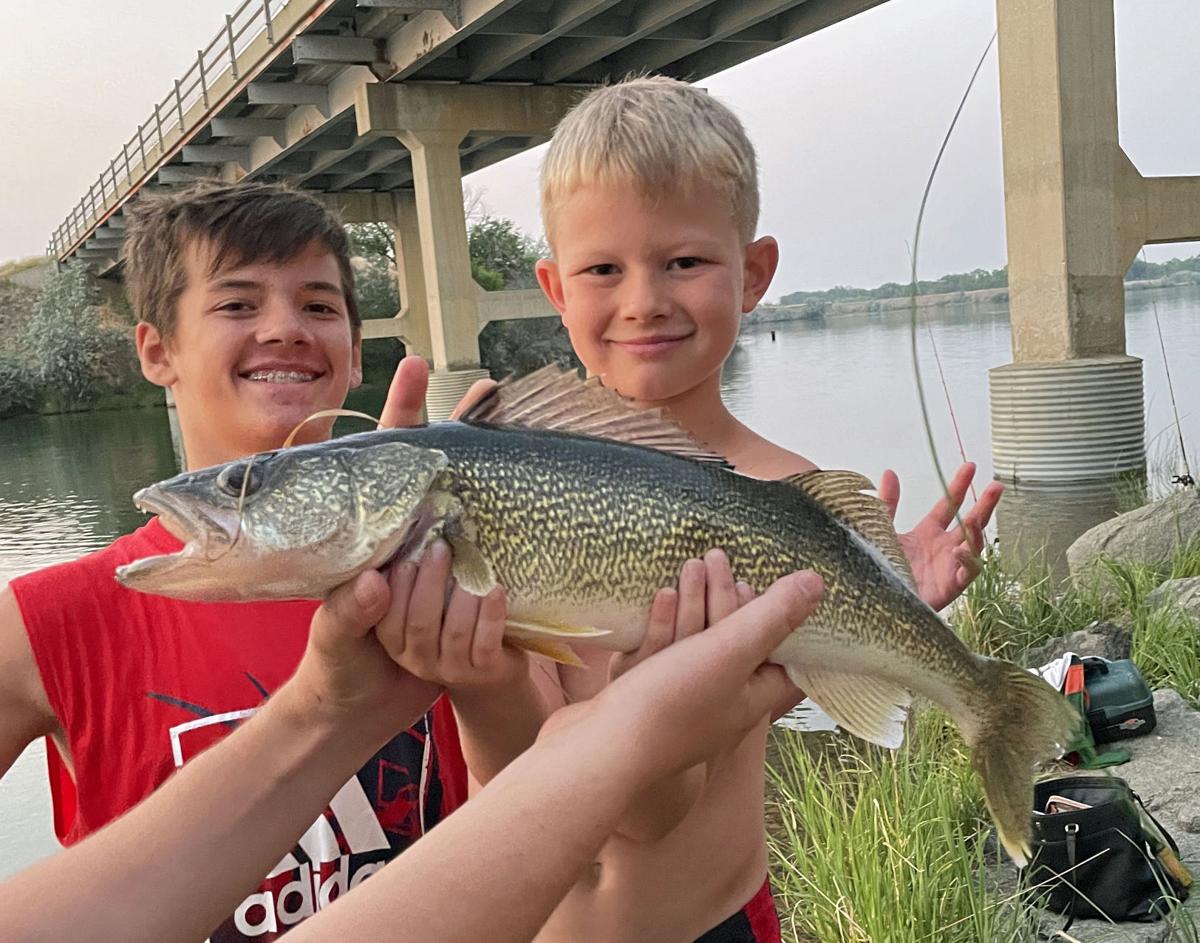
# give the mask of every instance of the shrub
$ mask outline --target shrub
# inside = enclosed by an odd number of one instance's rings
[[[88,402],[104,391],[128,380],[131,352],[128,334],[124,329],[103,323],[99,294],[86,265],[71,263],[49,278],[35,306],[29,326],[29,350],[37,367],[43,387],[66,405]]]

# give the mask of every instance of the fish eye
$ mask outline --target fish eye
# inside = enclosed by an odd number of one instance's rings
[[[254,493],[262,484],[262,473],[259,467],[251,462],[252,461],[231,463],[219,472],[216,483],[219,489],[231,497],[240,497],[244,494],[248,496]],[[245,480],[248,471],[250,481]]]

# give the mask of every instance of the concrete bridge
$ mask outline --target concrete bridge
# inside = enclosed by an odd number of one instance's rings
[[[402,310],[396,319],[367,322],[366,336],[401,336],[410,350],[432,360],[429,413],[443,416],[479,375],[478,331],[491,319],[554,313],[535,293],[482,293],[470,277],[461,176],[548,140],[555,125],[588,86],[647,69],[697,80],[882,2],[878,0],[245,0],[153,110],[51,237],[49,252],[59,259],[84,258],[105,275],[118,269],[125,204],[144,189],[182,185],[201,177],[279,179],[322,193],[350,221],[388,222],[396,237]]]
[[[178,186],[203,177],[285,179],[325,195],[349,221],[387,221],[395,233],[402,308],[395,319],[367,322],[366,336],[397,336],[434,365],[428,404],[431,416],[443,416],[480,374],[477,332],[491,319],[550,314],[536,293],[481,293],[470,278],[461,176],[547,140],[556,123],[587,87],[637,71],[655,71],[695,81],[875,6],[885,0],[245,0],[132,136],[51,237],[49,253],[59,259],[84,258],[105,275],[118,270],[125,204],[144,189]],[[1010,480],[1055,482],[1101,478],[1145,465],[1141,361],[1125,355],[1123,275],[1143,243],[1200,239],[1200,178],[1142,178],[1118,142],[1112,0],[997,0],[1014,362],[991,373],[993,448],[997,474]]]

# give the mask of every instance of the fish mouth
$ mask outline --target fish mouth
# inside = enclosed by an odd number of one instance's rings
[[[132,501],[141,511],[156,515],[164,529],[184,544],[178,552],[142,558],[116,568],[116,578],[122,585],[136,589],[151,589],[172,573],[200,561],[211,561],[231,547],[238,533],[238,516],[233,510],[224,515],[214,508],[215,513],[173,499],[156,484],[136,492]],[[215,553],[209,550],[214,543],[221,549]]]
[[[205,550],[212,539],[228,544],[234,540],[239,530],[236,510],[221,514],[220,509],[205,510],[202,506],[174,500],[160,487],[154,485],[136,492],[132,499],[135,506],[144,512],[157,516],[165,529],[188,546],[199,544],[196,550]]]

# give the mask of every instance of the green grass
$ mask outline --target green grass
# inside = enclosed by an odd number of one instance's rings
[[[47,263],[46,256],[36,256],[27,258],[0,263],[0,279],[5,279],[19,273]]]
[[[926,710],[917,713],[909,745],[892,754],[849,738],[813,737],[782,729],[773,733],[772,798],[769,811],[772,870],[786,940],[856,943],[967,943],[981,940],[1033,940],[1030,915],[989,894],[983,878],[988,856],[984,840],[989,828],[980,788],[960,741],[938,711]]]
[[[960,737],[941,711],[926,707],[916,712],[905,746],[892,754],[849,737],[805,734],[776,728],[772,733],[768,809],[771,868],[786,941],[830,943],[954,943],[985,940],[1000,943],[1033,943],[1036,913],[983,878],[997,858],[981,790]],[[1057,586],[1037,565],[1011,574],[994,555],[952,614],[952,622],[975,651],[1018,660],[1025,649],[1102,618],[1132,628],[1132,656],[1153,688],[1172,686],[1194,706],[1200,707],[1200,654],[1195,625],[1174,607],[1147,607],[1144,597],[1165,578],[1200,575],[1200,551],[1187,551],[1160,569],[1106,565],[1082,585]],[[1195,929],[1184,915],[1179,922],[1180,939],[1197,941]],[[1122,930],[1114,926],[1113,941],[1125,938]]]

